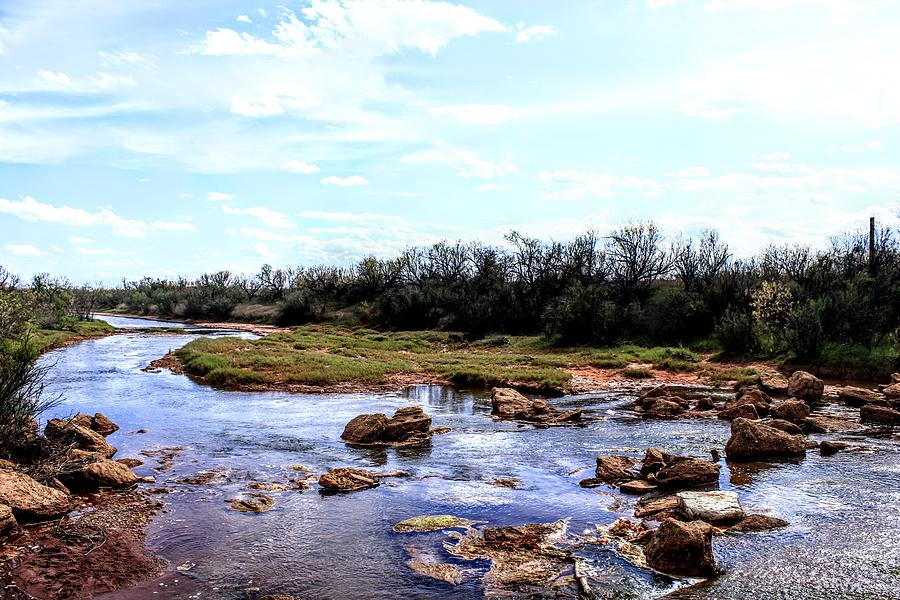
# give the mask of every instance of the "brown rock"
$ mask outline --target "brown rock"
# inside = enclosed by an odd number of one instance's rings
[[[279,594],[269,594],[259,598],[258,600],[295,600],[294,596]]]
[[[361,443],[372,443],[381,439],[384,433],[388,419],[385,415],[381,413],[375,414],[363,414],[353,418],[345,427],[341,435],[342,439],[352,442]]]
[[[895,425],[900,424],[900,412],[887,407],[870,404],[867,404],[860,409],[860,417],[862,421],[867,422],[889,425]]]
[[[803,429],[798,425],[789,421],[778,419],[774,419],[764,424],[792,435],[803,435]]]
[[[865,430],[866,426],[857,423],[844,418],[829,417],[821,416],[811,416],[804,420],[805,428],[809,431],[816,433],[837,433],[856,432]]]
[[[39,483],[26,475],[16,471],[0,471],[0,502],[10,507],[18,520],[23,521],[36,521],[50,519],[61,515],[67,512],[69,508],[69,501],[66,495],[57,490]]]
[[[731,422],[731,435],[725,447],[726,456],[733,459],[748,459],[799,456],[805,455],[806,446],[804,437],[800,435],[791,435],[767,425],[745,419],[737,419]]]
[[[15,532],[18,528],[18,522],[17,522],[10,506],[4,504],[0,504],[0,537]]]
[[[715,409],[715,403],[711,397],[705,397],[698,400],[695,407],[697,411],[698,410],[702,411],[711,410]]]
[[[900,382],[893,382],[892,384],[884,389],[883,392],[886,397],[893,400],[900,399]]]
[[[787,378],[780,374],[765,374],[760,377],[760,382],[759,384],[762,390],[769,394],[777,396],[784,396],[788,394],[789,384]]]
[[[50,419],[45,428],[45,436],[52,441],[65,444],[70,444],[78,449],[101,454],[107,458],[111,458],[117,450],[108,444],[102,435],[90,429],[73,422],[60,419]]]
[[[720,466],[704,459],[689,457],[675,457],[656,473],[656,485],[662,489],[677,489],[702,485],[714,484],[718,482]]]
[[[789,379],[789,395],[805,401],[817,401],[821,399],[824,391],[824,384],[822,380],[807,372],[803,371],[795,371]]]
[[[625,456],[598,456],[596,463],[596,478],[604,482],[613,484],[634,478],[629,471],[637,463],[633,458]]]
[[[552,407],[544,400],[530,400],[519,392],[510,388],[493,388],[492,393],[492,413],[502,418],[520,420],[542,425],[557,425],[581,421],[581,410],[560,411]]]
[[[642,495],[656,490],[657,486],[643,480],[633,480],[620,484],[620,490],[622,493],[636,495]]]
[[[104,488],[110,488],[121,489],[130,487],[138,483],[138,478],[127,466],[118,462],[106,459],[101,460],[85,465],[78,469],[60,474],[60,479],[68,488],[80,492],[92,492]]]
[[[713,527],[700,521],[684,523],[670,518],[662,522],[645,548],[644,554],[650,567],[659,571],[673,575],[703,577],[712,576],[716,571],[715,560],[712,551],[712,539]]]
[[[835,454],[839,451],[845,449],[849,446],[847,443],[826,441],[822,441],[819,445],[819,449],[822,456],[831,456]]]
[[[531,401],[522,394],[515,390],[510,388],[493,388],[492,393],[492,413],[504,418],[516,418],[517,415],[525,413],[529,411],[531,406]]]
[[[428,435],[431,425],[432,419],[418,406],[402,407],[396,411],[392,418],[387,421],[384,433],[384,439],[391,441],[399,441],[407,439],[415,435]]]
[[[737,418],[744,418],[753,420],[757,420],[759,417],[757,410],[751,402],[735,404],[729,408],[727,407],[718,414],[719,418],[725,420],[733,420]]]
[[[651,406],[643,414],[643,418],[668,419],[674,418],[685,411],[680,404],[666,398],[660,398],[655,400]]]
[[[655,520],[660,520],[666,517],[657,517],[661,514],[675,514],[678,510],[680,505],[680,501],[675,495],[656,498],[641,498],[638,502],[634,512],[636,518],[649,518]]]
[[[841,401],[850,406],[859,407],[871,402],[883,400],[883,397],[875,391],[857,387],[848,386],[837,389],[837,393]]]
[[[141,460],[134,458],[122,458],[115,461],[130,468],[134,468],[140,466],[144,464]]]
[[[752,514],[746,516],[740,521],[734,525],[727,529],[728,532],[748,532],[766,530],[788,526],[789,522],[779,518],[758,514]]]
[[[772,418],[799,423],[802,423],[810,414],[810,408],[806,403],[798,400],[787,400],[776,404],[771,407],[771,414]]]
[[[671,455],[667,454],[656,448],[648,448],[645,453],[640,471],[642,476],[646,477],[651,474],[654,474],[668,462],[672,459]]]
[[[353,468],[337,468],[327,472],[320,477],[318,482],[321,488],[327,491],[354,491],[378,486],[379,482],[378,478],[362,470]]]
[[[92,430],[104,436],[108,436],[120,428],[104,415],[98,412],[93,417],[82,413],[77,414],[68,421],[70,422]]]
[[[640,396],[639,401],[642,405],[646,403],[647,407],[653,403],[646,401],[653,399],[672,396],[671,391],[666,385],[659,385],[649,390]]]

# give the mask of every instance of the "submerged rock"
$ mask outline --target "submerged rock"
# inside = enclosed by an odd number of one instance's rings
[[[394,531],[399,533],[436,531],[446,529],[463,528],[467,528],[472,524],[468,520],[450,515],[431,515],[417,517],[405,520],[398,523],[393,527]]]
[[[359,415],[347,423],[340,437],[349,443],[361,445],[381,446],[409,445],[427,442],[430,438],[431,418],[418,406],[402,407],[396,410],[394,416],[389,419],[382,413]]]
[[[805,371],[796,371],[791,376],[789,380],[789,395],[805,401],[817,401],[822,398],[824,390],[824,384],[822,380]]]
[[[405,563],[408,567],[419,575],[447,583],[454,586],[462,583],[463,577],[463,573],[459,568],[454,565],[436,560],[431,557],[422,556],[416,549],[408,549],[411,558]]]
[[[712,527],[705,523],[697,521],[685,523],[669,518],[662,522],[645,548],[644,553],[649,566],[661,572],[673,575],[693,577],[706,577],[716,574],[716,565],[712,550]]]
[[[849,444],[841,442],[822,441],[819,445],[820,454],[823,456],[831,456],[842,450],[847,448]]]
[[[504,419],[511,419],[546,425],[556,425],[581,421],[581,410],[560,411],[550,406],[546,401],[541,399],[531,400],[512,388],[493,388],[492,393],[492,413]]]
[[[699,520],[711,523],[733,522],[742,519],[745,513],[741,507],[737,493],[728,491],[714,491],[708,492],[687,491],[676,494],[679,500],[679,512],[689,520]]]
[[[379,480],[376,476],[372,475],[367,472],[360,469],[343,467],[330,470],[319,478],[318,483],[323,490],[329,491],[342,492],[353,491],[376,487],[379,485]]]
[[[692,457],[674,457],[657,471],[655,480],[658,487],[662,489],[675,489],[714,484],[718,482],[721,466],[703,459]]]
[[[747,459],[789,457],[805,455],[806,447],[806,439],[801,435],[791,435],[767,425],[745,419],[737,419],[731,422],[731,435],[725,447],[726,457],[733,459]]]
[[[746,516],[740,521],[734,525],[727,529],[728,532],[747,532],[768,530],[788,526],[789,522],[779,518],[758,514],[752,514]]]
[[[69,511],[69,500],[67,496],[58,490],[41,484],[25,474],[8,470],[0,470],[0,502],[10,507],[18,521],[37,521],[49,519],[59,516]]]
[[[230,508],[237,511],[242,512],[262,513],[267,511],[274,507],[275,501],[272,497],[261,493],[244,493],[239,496],[229,499]]]

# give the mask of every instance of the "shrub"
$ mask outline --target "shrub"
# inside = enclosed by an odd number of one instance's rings
[[[757,352],[760,348],[760,339],[752,316],[748,313],[729,308],[718,321],[716,325],[716,334],[726,355],[745,355]]]
[[[640,367],[627,367],[619,371],[623,376],[636,379],[641,379],[654,378],[653,373],[649,369]]]
[[[810,300],[792,310],[788,318],[788,323],[784,330],[784,337],[788,346],[797,358],[802,360],[820,357],[825,344],[825,337],[822,319],[824,311],[824,302],[820,300]]]

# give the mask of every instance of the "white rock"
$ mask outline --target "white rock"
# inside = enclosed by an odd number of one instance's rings
[[[687,491],[676,494],[679,500],[679,510],[686,517],[693,520],[700,520],[711,523],[739,520],[744,517],[744,512],[740,505],[738,496],[735,492],[723,491],[701,492],[693,491]]]

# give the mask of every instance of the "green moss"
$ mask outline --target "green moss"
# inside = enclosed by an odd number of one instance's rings
[[[394,527],[394,531],[399,533],[418,532],[427,532],[455,528],[467,528],[472,524],[468,520],[449,515],[434,515],[430,516],[422,516],[409,519],[397,523]]]

